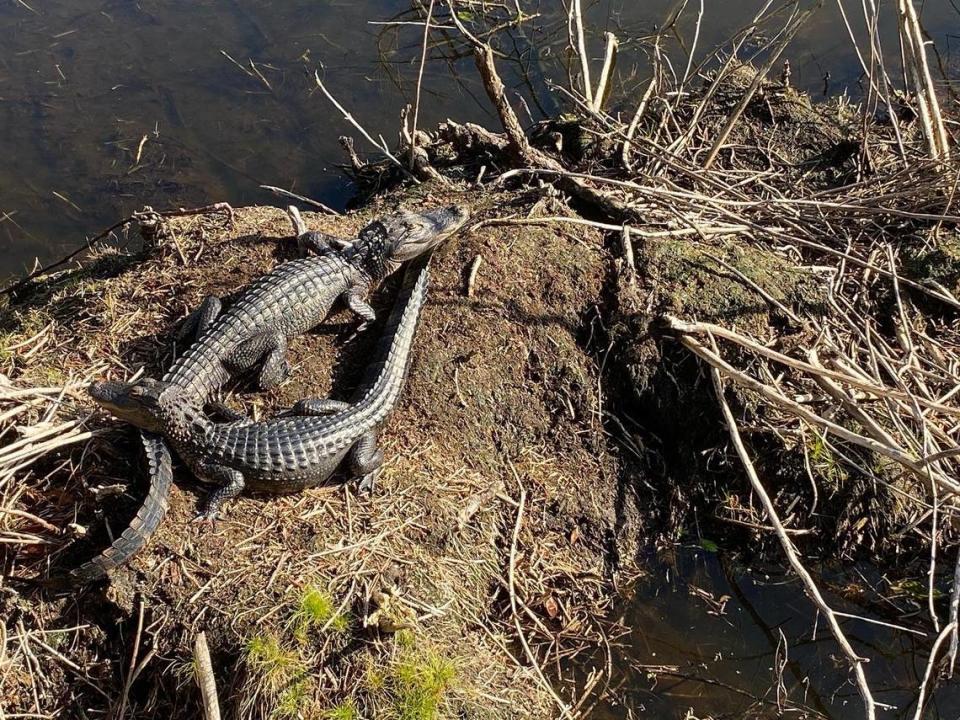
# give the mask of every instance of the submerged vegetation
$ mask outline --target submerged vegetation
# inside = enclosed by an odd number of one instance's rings
[[[883,65],[864,67],[869,93],[860,106],[843,97],[816,103],[795,89],[779,57],[807,14],[793,4],[761,15],[721,53],[681,72],[662,51],[669,26],[647,40],[653,75],[640,94],[623,94],[614,73],[618,39],[608,33],[601,67],[590,61],[576,0],[570,3],[572,78],[566,115],[524,128],[498,72],[497,33],[531,18],[478,3],[437,3],[419,22],[447,23],[444,34],[460,53],[469,51],[504,132],[449,120],[428,134],[405,111],[400,145],[383,160],[363,161],[350,141],[351,172],[370,202],[351,215],[305,214],[309,227],[347,237],[390,208],[467,202],[477,222],[434,259],[435,279],[404,401],[382,432],[388,461],[377,497],[364,502],[347,489],[318,488],[293,497],[240,499],[217,528],[201,531],[187,522],[196,499],[185,482],[153,544],[102,588],[65,599],[5,588],[0,698],[16,713],[71,712],[109,698],[145,717],[196,717],[197,698],[171,691],[174,682],[153,658],[189,659],[191,638],[204,627],[212,639],[221,704],[237,717],[428,720],[446,718],[583,717],[596,707],[628,713],[644,705],[629,689],[666,677],[729,690],[742,717],[785,712],[806,717],[877,717],[879,693],[906,714],[949,692],[958,628],[956,491],[960,490],[960,243],[953,205],[958,168],[949,139],[955,122],[939,110],[914,22],[905,14],[901,30],[910,87],[894,92]],[[285,217],[279,209],[246,207],[227,217],[211,212],[149,215],[152,245],[136,256],[96,247],[82,270],[47,273],[18,286],[3,315],[0,474],[5,571],[38,580],[98,546],[132,514],[127,471],[135,447],[115,424],[91,412],[82,390],[91,377],[157,374],[168,364],[174,322],[208,293],[228,293],[291,254]],[[781,634],[768,692],[707,676],[701,666],[615,663],[631,632],[611,609],[643,568],[645,546],[671,547],[682,537],[706,551],[783,563],[829,635],[835,664],[785,676],[792,639]],[[266,396],[238,392],[231,400],[262,416],[308,395],[336,395],[354,383],[370,350],[369,338],[319,332],[297,341],[294,380]],[[923,640],[916,671],[923,685],[885,687],[882,653],[850,632],[835,598],[858,598],[870,620]],[[873,584],[820,560],[832,557],[849,566],[868,559],[883,578]],[[730,600],[690,587],[712,617],[722,617]],[[713,714],[708,695],[688,716]],[[758,51],[744,50],[747,39],[769,38]]]

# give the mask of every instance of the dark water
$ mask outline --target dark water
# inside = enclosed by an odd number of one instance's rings
[[[277,185],[342,208],[352,190],[334,166],[344,158],[336,138],[342,133],[356,134],[317,91],[311,73],[321,61],[329,88],[375,134],[396,138],[399,110],[413,98],[422,32],[419,26],[370,24],[419,20],[409,0],[275,0],[269,3],[246,0],[2,0],[0,14],[0,277],[22,273],[38,256],[43,263],[60,256],[128,212],[147,204],[162,208],[225,200],[237,204],[278,201],[258,186]],[[547,87],[548,78],[566,85],[566,20],[559,1],[523,1],[524,10],[541,15],[519,28],[498,33],[493,40],[515,59],[499,63],[515,99],[523,97],[532,119],[557,109],[565,100]],[[421,126],[427,127],[446,117],[494,123],[467,49],[452,30],[436,30],[425,74]],[[648,63],[638,40],[651,34],[678,4],[675,0],[588,0],[589,48],[595,59],[602,55],[602,31],[614,30],[623,42],[617,69],[620,90],[628,97],[648,76]],[[859,92],[857,59],[832,1],[814,16],[789,51],[796,84],[821,93],[824,73],[831,72],[830,93]],[[698,60],[749,22],[760,6],[757,0],[707,0],[696,55]],[[924,2],[921,15],[946,65],[952,63],[960,17],[949,0]],[[664,44],[681,72],[699,4],[692,0]],[[887,7],[883,27],[887,50],[896,55],[894,15]],[[856,26],[860,3],[848,2]]]
[[[623,624],[632,630],[613,659],[619,689],[594,712],[596,718],[683,718],[691,708],[695,718],[825,717],[837,720],[864,717],[858,693],[846,663],[823,617],[818,618],[798,579],[777,567],[748,567],[724,554],[689,546],[649,560],[650,577],[638,583],[623,603]],[[908,591],[891,587],[869,566],[845,566],[841,572],[825,570],[817,582],[834,611],[899,625],[915,632],[894,629],[855,618],[841,618],[842,629],[859,653],[871,659],[865,670],[876,701],[894,707],[878,711],[878,718],[914,718],[917,690],[926,668],[928,649],[934,640],[929,631],[923,580]],[[960,686],[947,682],[934,694],[923,718],[960,719]]]
[[[2,0],[0,16],[0,278],[24,272],[37,257],[43,264],[77,247],[110,223],[147,203],[161,209],[225,200],[235,204],[279,202],[258,185],[278,185],[342,209],[353,190],[335,167],[343,158],[338,135],[357,135],[319,93],[311,77],[319,62],[330,91],[374,134],[396,137],[399,110],[414,97],[422,27],[371,23],[418,21],[409,0],[296,0],[141,0]],[[761,716],[777,714],[773,669],[781,630],[789,650],[782,678],[787,696],[832,718],[861,717],[857,697],[835,645],[822,626],[813,638],[814,613],[794,580],[745,568],[703,551],[681,553],[670,564],[653,564],[652,580],[642,582],[625,608],[625,622],[635,629],[615,658],[621,688],[599,717],[681,718],[692,707],[697,717],[740,717],[752,706]],[[564,106],[564,97],[550,89],[549,79],[566,86],[566,19],[559,2],[521,3],[540,18],[494,36],[501,49],[512,56],[499,65],[516,102],[529,122]],[[421,128],[448,117],[496,126],[466,48],[449,29],[435,31],[424,76]],[[789,48],[794,84],[818,94],[859,94],[860,67],[834,1],[826,3]],[[616,80],[627,113],[650,71],[638,39],[651,34],[677,4],[671,0],[587,0],[591,55],[601,56],[603,30],[614,30],[622,41]],[[911,702],[931,640],[849,619],[846,624],[857,645],[874,659],[868,670],[879,700],[899,706],[885,717],[912,717]],[[960,16],[950,0],[932,0],[922,4],[922,19],[939,55],[935,68],[946,93],[960,34]],[[696,57],[701,58],[748,22],[761,4],[753,0],[707,0]],[[685,65],[699,2],[692,0],[664,44],[680,73]],[[927,718],[960,718],[958,692],[949,686],[939,692]],[[882,37],[892,63],[896,58],[895,17],[885,2]],[[690,595],[691,584],[716,597],[731,596],[723,615],[710,615],[704,599]],[[680,676],[651,681],[646,665],[675,665]],[[859,615],[873,613],[832,595],[831,600]],[[858,3],[846,3],[855,26],[863,26]]]

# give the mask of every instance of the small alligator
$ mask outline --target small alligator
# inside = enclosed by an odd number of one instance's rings
[[[178,396],[200,407],[212,402],[229,379],[259,369],[257,381],[264,390],[282,381],[289,370],[285,357],[288,339],[321,323],[337,300],[343,298],[349,308],[363,320],[360,330],[376,317],[365,298],[371,286],[397,269],[402,263],[432,250],[464,224],[470,215],[465,207],[452,206],[420,214],[402,213],[371,222],[348,246],[336,249],[343,241],[321,233],[307,233],[297,238],[301,246],[315,251],[318,256],[289,261],[254,282],[228,310],[221,312],[219,298],[207,298],[184,324],[197,332],[197,340],[163,377],[164,384],[178,388]],[[150,486],[146,499],[129,526],[99,555],[68,573],[72,581],[87,582],[103,577],[142,548],[166,514],[173,474],[171,455],[161,436],[144,431],[142,440],[150,472]],[[127,386],[124,392],[137,393],[146,381]]]
[[[412,346],[419,317],[427,297],[429,254],[412,261],[405,274],[403,285],[386,326],[377,355],[352,403],[326,399],[303,399],[284,415],[258,423],[239,415],[234,422],[216,423],[209,419],[195,397],[172,383],[152,380],[143,381],[132,389],[122,383],[106,382],[93,384],[89,391],[95,401],[120,418],[149,431],[165,436],[199,479],[221,486],[211,494],[201,517],[212,520],[223,503],[246,489],[274,494],[296,492],[325,482],[347,457],[352,476],[371,486],[384,458],[377,446],[376,431],[397,404],[410,364]]]

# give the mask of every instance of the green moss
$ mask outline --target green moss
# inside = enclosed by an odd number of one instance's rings
[[[941,238],[934,249],[922,248],[912,250],[905,253],[904,274],[911,279],[920,282],[932,280],[948,288],[953,292],[960,292],[960,237],[953,235]]]
[[[819,433],[814,433],[812,440],[808,448],[809,456],[812,468],[818,475],[826,481],[828,487],[835,490],[845,483],[848,478],[848,473],[838,460],[830,448]]]
[[[271,715],[275,718],[296,718],[301,716],[303,710],[311,701],[310,684],[304,677],[291,684],[282,691]]]
[[[0,363],[5,363],[11,360],[17,352],[11,348],[35,336],[50,324],[53,319],[49,312],[43,308],[31,308],[25,311],[17,311],[5,313],[0,318],[0,328],[4,328],[0,335]],[[25,346],[19,350],[22,352],[30,348]]]
[[[312,625],[322,625],[328,622],[333,616],[336,610],[334,600],[330,594],[314,586],[307,586],[300,598],[297,614],[297,617]]]
[[[808,307],[814,310],[825,302],[827,287],[809,272],[798,268],[789,260],[776,253],[729,236],[714,246],[682,239],[653,242],[644,251],[645,273],[653,279],[660,290],[663,303],[668,311],[683,316],[724,323],[734,322],[766,328],[770,304],[760,293],[717,260],[735,269],[780,303],[794,309]]]
[[[248,641],[246,648],[246,663],[253,673],[260,677],[266,690],[272,693],[280,693],[293,681],[306,671],[299,656],[295,651],[285,648],[277,637],[271,634],[257,636]]]
[[[395,633],[394,639],[398,646],[409,649],[414,647],[416,643],[416,637],[413,631],[406,629],[402,629]]]
[[[67,380],[67,375],[60,366],[51,366],[40,369],[39,376],[43,383],[49,386],[60,386],[66,384]]]
[[[330,631],[340,634],[346,633],[350,627],[350,619],[348,615],[344,613],[337,613],[332,619],[329,626]]]
[[[349,629],[349,618],[346,614],[338,612],[334,598],[327,592],[315,586],[307,585],[300,597],[297,609],[293,617],[294,635],[299,642],[306,642],[307,634],[311,629],[326,627],[330,632],[343,633]]]
[[[367,689],[375,693],[382,690],[386,687],[386,675],[382,669],[376,666],[371,665],[366,671],[365,680],[365,685]]]
[[[357,720],[359,714],[353,701],[349,699],[340,703],[334,707],[324,711],[321,716],[325,720]]]
[[[398,661],[390,670],[389,684],[393,699],[393,709],[397,720],[433,720],[437,717],[445,694],[456,676],[456,669],[452,661],[433,652],[420,657],[410,654]]]

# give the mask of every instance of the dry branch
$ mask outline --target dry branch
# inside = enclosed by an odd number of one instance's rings
[[[912,0],[898,0],[899,24],[902,46],[904,51],[906,68],[910,76],[919,106],[919,113],[927,140],[930,157],[937,159],[948,159],[950,155],[949,142],[939,103],[927,60],[926,43]]]
[[[610,84],[612,72],[615,65],[618,43],[617,37],[611,31],[604,34],[606,39],[605,57],[596,91],[593,96],[591,108],[594,112],[600,112],[610,92]]]
[[[392,154],[387,146],[386,142],[381,139],[379,142],[373,138],[330,92],[321,79],[319,73],[318,69],[314,74],[314,78],[317,85],[330,102],[340,111],[346,121],[352,125],[375,147],[380,151],[409,179],[418,184],[419,182],[396,157]]]
[[[923,406],[942,413],[960,417],[960,407],[951,406],[916,396],[912,396],[905,392],[865,381],[855,376],[802,361],[783,354],[769,348],[746,336],[713,323],[699,322],[688,322],[672,316],[665,316],[664,320],[670,328],[679,332],[718,336],[732,341],[745,348],[793,368],[842,382],[872,395],[876,398],[890,397],[900,400],[915,400]]]
[[[194,664],[197,681],[202,696],[204,716],[205,720],[221,720],[215,677],[205,632],[201,631],[195,637],[193,646],[194,654]]]
[[[721,408],[731,439],[744,467],[754,493],[760,498],[767,516],[775,531],[789,563],[795,573],[799,576],[810,599],[825,616],[832,633],[847,659],[854,673],[858,690],[864,703],[867,720],[876,720],[876,702],[869,686],[863,666],[863,661],[850,644],[840,625],[835,613],[823,597],[813,578],[802,562],[780,519],[778,514],[756,471],[740,436],[736,421],[725,397],[723,385],[719,371],[716,367],[711,367],[711,376],[716,396]]]
[[[923,710],[925,706],[929,682],[938,657],[940,648],[944,641],[956,631],[957,626],[955,621],[945,626],[936,639],[930,651],[930,653],[921,684],[919,688],[916,711],[914,716],[914,720],[920,720],[923,716]]]
[[[589,105],[593,103],[592,85],[589,66],[589,58],[587,54],[581,5],[581,0],[572,0],[570,4],[568,23],[571,40],[571,46],[579,59],[581,70],[581,80],[583,87],[583,94]]]
[[[435,0],[430,0],[427,15],[425,20],[421,54],[415,93],[415,100],[413,113],[412,130],[410,137],[410,145],[409,149],[410,157],[410,171],[414,170],[416,165],[417,136],[423,74],[427,59],[429,34],[434,10]]]
[[[836,435],[846,441],[894,460],[923,480],[927,479],[928,471],[921,460],[898,447],[892,447],[852,431],[845,427],[814,413],[799,403],[784,396],[775,389],[732,367],[719,356],[688,335],[682,335],[680,339],[682,344],[737,384],[759,393],[768,401],[788,411],[813,425]],[[937,472],[933,477],[944,491],[954,494],[960,492],[960,484],[953,478]]]

